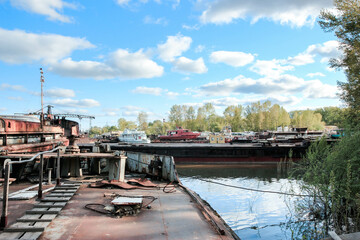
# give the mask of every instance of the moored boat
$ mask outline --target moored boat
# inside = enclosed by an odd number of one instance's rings
[[[201,133],[195,133],[188,129],[184,129],[180,127],[175,130],[171,130],[167,132],[167,135],[165,135],[159,136],[159,139],[162,140],[166,140],[170,141],[174,140],[175,141],[184,140],[188,140],[195,139],[200,136]]]
[[[150,141],[147,137],[144,131],[133,130],[125,129],[122,134],[119,135],[118,139],[120,142],[129,143],[150,143]]]

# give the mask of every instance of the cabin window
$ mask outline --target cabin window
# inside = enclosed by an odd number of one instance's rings
[[[8,122],[8,128],[11,128],[11,122]]]

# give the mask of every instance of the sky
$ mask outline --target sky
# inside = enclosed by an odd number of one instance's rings
[[[321,9],[332,9],[332,0],[250,0],[77,0],[0,0],[0,115],[37,111],[41,109],[40,90],[40,67],[44,72],[44,105],[52,105],[54,113],[73,113],[95,116],[91,126],[116,125],[119,118],[135,121],[140,112],[147,112],[149,121],[167,119],[171,107],[176,104],[200,107],[206,103],[212,103],[220,116],[227,106],[240,104],[245,106],[253,102],[269,100],[284,107],[288,111],[343,105],[338,96],[337,81],[347,81],[343,73],[329,68],[328,59],[341,56],[337,40],[333,33],[324,33],[317,21]],[[89,126],[89,121],[83,118],[80,122],[83,129]]]

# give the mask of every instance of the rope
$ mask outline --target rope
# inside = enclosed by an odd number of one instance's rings
[[[173,183],[173,181],[169,182],[171,183],[166,184],[166,186],[164,186],[163,191],[165,193],[171,193],[176,192],[175,187],[176,186],[172,185]],[[165,189],[169,186],[170,186],[171,185],[173,186],[168,190]]]
[[[285,195],[291,196],[306,197],[312,197],[311,195],[307,195],[299,194],[288,193],[276,191],[265,190],[255,189],[243,187],[226,184],[214,181],[192,176],[188,176],[183,174],[178,174],[181,176],[193,178],[197,179],[201,181],[210,183],[224,186],[229,187],[245,190],[250,191],[260,192],[265,193],[269,193]]]

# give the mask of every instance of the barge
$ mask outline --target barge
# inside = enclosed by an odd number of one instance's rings
[[[126,145],[110,144],[111,149],[116,150],[140,152],[152,154],[167,155],[173,156],[176,163],[196,164],[207,163],[274,163],[290,161],[290,160],[295,161],[300,160],[305,153],[308,147],[308,143],[287,144],[273,143],[258,143],[228,144],[198,144],[194,143],[190,144],[184,143],[157,143],[155,144],[148,144],[144,145],[138,144]],[[90,146],[83,145],[79,148],[85,148]]]

